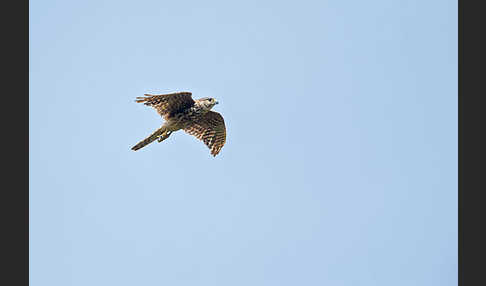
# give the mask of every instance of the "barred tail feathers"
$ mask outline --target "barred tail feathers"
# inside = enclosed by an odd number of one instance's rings
[[[131,149],[135,151],[140,149],[156,140],[160,135],[167,131],[165,127],[161,127],[155,131],[149,136],[141,141],[131,148]]]

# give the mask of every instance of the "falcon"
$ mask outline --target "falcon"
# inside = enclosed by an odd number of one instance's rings
[[[178,93],[162,94],[158,95],[144,94],[144,97],[137,97],[135,101],[153,107],[165,121],[163,125],[146,138],[135,145],[131,149],[135,151],[140,149],[156,140],[160,143],[169,137],[172,133],[181,129],[200,140],[210,149],[211,155],[216,156],[224,145],[226,140],[226,128],[222,115],[210,110],[218,103],[217,99],[206,97],[194,100],[191,92],[176,92]]]

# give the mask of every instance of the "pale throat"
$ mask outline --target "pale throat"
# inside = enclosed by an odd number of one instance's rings
[[[204,102],[196,102],[196,104],[194,106],[195,111],[198,113],[205,113],[211,110],[211,109],[214,105],[210,103]]]

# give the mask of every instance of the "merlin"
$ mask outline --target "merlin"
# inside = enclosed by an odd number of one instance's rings
[[[137,151],[156,140],[160,143],[169,137],[172,133],[181,129],[200,140],[210,149],[212,155],[215,156],[219,153],[226,140],[226,130],[223,117],[218,113],[210,110],[219,102],[215,99],[206,97],[194,100],[192,98],[192,93],[188,92],[180,92],[175,93],[156,95],[145,94],[145,97],[137,97],[136,102],[151,106],[165,119],[165,123],[158,129],[149,136],[130,149]]]

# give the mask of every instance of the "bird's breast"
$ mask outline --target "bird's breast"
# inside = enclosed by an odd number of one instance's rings
[[[195,122],[198,121],[199,118],[204,115],[205,112],[206,111],[198,108],[191,108],[178,113],[172,115],[167,121],[167,125],[172,129],[183,129],[191,125]]]

